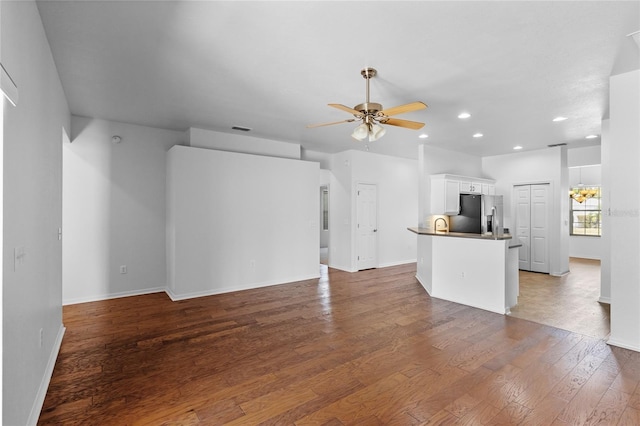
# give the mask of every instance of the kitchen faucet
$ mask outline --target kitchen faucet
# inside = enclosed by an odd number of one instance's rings
[[[448,231],[448,226],[447,222],[444,218],[440,217],[434,221],[434,232],[437,232],[437,224],[439,220],[442,220],[445,224],[445,231]]]

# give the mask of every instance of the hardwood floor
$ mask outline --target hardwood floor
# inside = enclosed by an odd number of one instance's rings
[[[598,303],[600,292],[600,261],[577,258],[570,258],[570,273],[561,277],[554,277],[547,274],[520,271],[520,294],[518,298],[518,305],[512,309],[511,316],[530,320],[536,322],[595,337],[607,338],[610,332],[610,308],[608,304]]]
[[[64,307],[64,322],[67,330],[38,424],[89,425],[340,425],[513,424],[536,425],[636,425],[640,423],[640,353],[608,346],[604,340],[516,318],[500,315],[429,297],[414,277],[415,264],[348,274],[321,266],[322,279],[175,302],[162,293]]]

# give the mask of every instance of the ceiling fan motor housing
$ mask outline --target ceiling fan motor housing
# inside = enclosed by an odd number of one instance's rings
[[[381,104],[372,102],[366,102],[355,106],[354,109],[357,111],[359,111],[365,115],[376,115],[377,112],[382,110],[383,109]]]

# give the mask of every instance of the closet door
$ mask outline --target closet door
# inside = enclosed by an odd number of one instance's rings
[[[531,221],[530,225],[531,235],[531,271],[549,273],[548,235],[549,223],[548,211],[549,185],[544,184],[542,185],[531,185]]]
[[[531,189],[530,185],[514,186],[514,198],[516,205],[516,237],[522,245],[519,249],[519,269],[524,270],[531,270],[531,261],[530,257],[531,249],[531,231],[530,227],[531,219],[531,208],[530,195]]]
[[[522,245],[519,251],[519,269],[529,271],[549,273],[549,251],[548,247],[549,217],[549,184],[535,184],[533,185],[522,185],[514,186],[514,198],[516,205],[516,237]]]

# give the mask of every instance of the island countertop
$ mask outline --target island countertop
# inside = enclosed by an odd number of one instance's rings
[[[419,235],[440,236],[446,237],[467,238],[473,239],[496,240],[508,240],[513,238],[510,234],[503,234],[502,236],[498,236],[491,234],[485,234],[465,233],[442,231],[434,231],[428,228],[416,227],[407,227],[408,230],[415,233]]]

